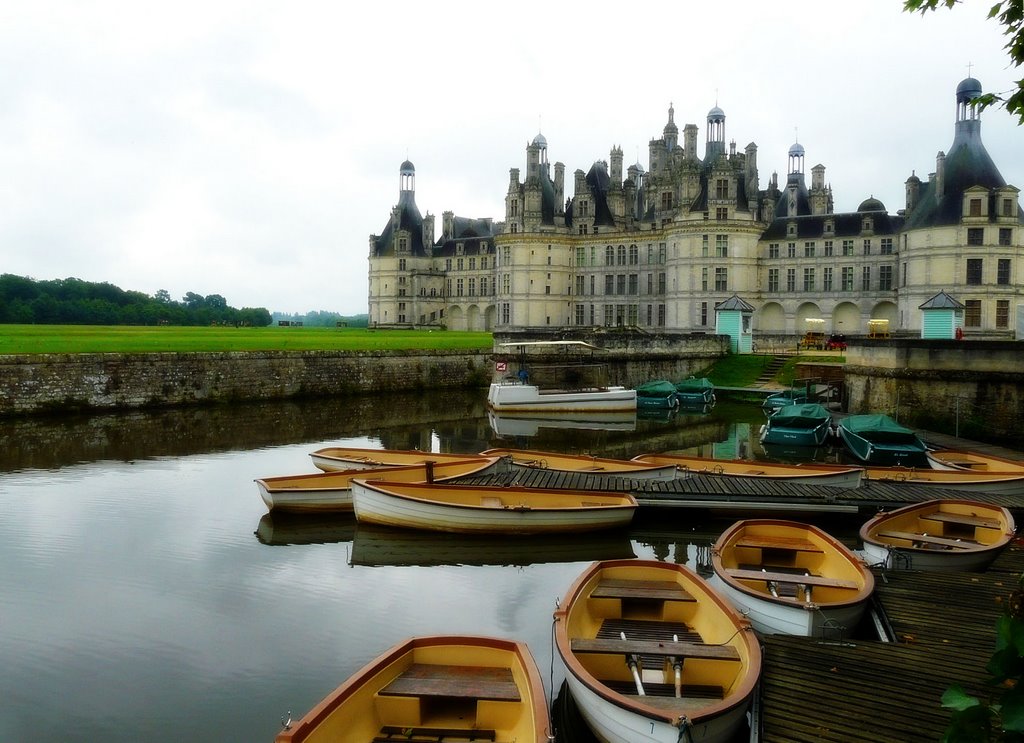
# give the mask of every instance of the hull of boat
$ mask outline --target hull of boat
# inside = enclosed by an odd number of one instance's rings
[[[1024,473],[979,472],[946,470],[866,467],[864,471],[865,480],[958,490],[970,493],[993,493],[1017,496],[1024,495]]]
[[[937,451],[929,451],[928,456],[932,469],[961,471],[1015,473],[1024,473],[1024,461],[1014,460],[978,452],[954,450],[941,450]]]
[[[492,739],[547,743],[552,732],[543,683],[535,662],[525,643],[488,637],[460,636],[417,637],[398,644],[362,668],[304,716],[276,736],[275,743],[360,743],[378,738],[402,740],[415,733],[440,738],[444,729],[451,738],[471,738],[474,731],[491,730]],[[449,691],[445,704],[437,704],[436,693]]]
[[[498,467],[497,458],[471,457],[467,455],[465,459],[435,463],[416,465],[401,465],[327,472],[312,474],[264,478],[255,480],[262,500],[270,511],[300,513],[353,511],[351,481],[357,477],[404,482],[421,482],[473,475],[486,475]]]
[[[679,475],[678,468],[672,464],[650,464],[632,460],[621,460],[583,455],[574,455],[534,450],[492,448],[481,452],[481,456],[490,457],[500,457],[514,468],[524,470],[535,470],[540,469],[563,472],[575,472],[583,474],[634,479],[673,480]]]
[[[637,410],[636,390],[618,386],[579,390],[552,391],[543,390],[535,385],[523,384],[491,383],[487,400],[490,409],[500,413],[541,411],[558,412],[614,411],[626,411]]]
[[[469,533],[520,534],[589,531],[623,527],[629,524],[637,507],[637,501],[627,494],[503,487],[482,487],[449,485],[381,482],[356,479],[353,483],[353,502],[357,521],[397,527]]]
[[[642,454],[631,460],[651,464],[672,464],[689,473],[760,479],[844,488],[858,487],[861,483],[863,472],[861,467],[814,464],[785,464],[759,461],[715,459],[673,454]]]
[[[566,671],[566,682],[578,709],[597,738],[608,743],[676,743],[681,740],[725,742],[741,729],[761,670],[760,646],[747,621],[736,613],[704,580],[683,565],[645,560],[610,560],[592,564],[573,584],[555,614],[555,641]],[[682,658],[677,692],[673,658]],[[639,658],[635,676],[625,661]],[[637,692],[638,679],[644,694]]]
[[[801,427],[773,426],[770,419],[762,428],[760,439],[761,443],[781,445],[814,447],[823,445],[829,436],[829,421],[825,420],[813,425]]]
[[[435,463],[461,461],[473,458],[473,454],[463,454],[382,449],[335,447],[327,447],[310,453],[311,462],[319,469],[328,472],[358,469],[368,469],[391,466],[421,465],[429,461]]]
[[[938,499],[933,501],[915,504],[877,515],[864,524],[860,531],[864,554],[870,563],[894,569],[908,569],[934,571],[980,571],[988,567],[1013,538],[1016,529],[1013,517],[1005,508],[969,500]]]
[[[680,404],[678,397],[674,395],[663,397],[655,397],[642,395],[637,397],[637,410],[669,410],[678,408]]]
[[[852,629],[860,621],[874,588],[874,577],[859,557],[832,536],[812,525],[772,519],[751,519],[737,522],[720,536],[712,549],[713,583],[762,633],[810,636]]]
[[[524,413],[498,413],[488,409],[488,423],[498,437],[529,436],[537,436],[542,428],[623,431],[632,431],[636,429],[637,411],[582,412],[566,413],[537,411]]]

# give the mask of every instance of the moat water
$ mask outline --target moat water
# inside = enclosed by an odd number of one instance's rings
[[[558,539],[480,539],[358,527],[351,516],[295,518],[269,517],[252,480],[261,477],[314,471],[308,452],[330,445],[474,452],[501,445],[623,457],[666,449],[719,457],[762,457],[756,434],[764,416],[756,404],[719,404],[710,412],[621,420],[568,428],[488,419],[482,391],[388,396],[98,416],[0,421],[0,741],[272,741],[288,711],[297,718],[366,662],[410,635],[445,633],[498,635],[527,641],[549,688],[557,694],[562,674],[551,648],[551,616],[556,602],[587,563],[596,559],[634,556],[698,564],[707,545],[730,523],[683,510],[640,515],[628,531]]]

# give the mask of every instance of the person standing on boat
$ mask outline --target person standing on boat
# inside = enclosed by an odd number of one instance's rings
[[[529,372],[524,368],[520,368],[518,372],[518,376],[519,380],[522,384],[527,384],[529,379]]]

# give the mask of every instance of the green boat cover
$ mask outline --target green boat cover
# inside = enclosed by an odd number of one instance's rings
[[[828,410],[819,404],[808,403],[810,404],[790,405],[781,408],[768,419],[771,427],[794,428],[815,427],[823,421],[829,419],[831,415]]]
[[[636,392],[638,396],[649,397],[666,397],[676,392],[676,387],[673,383],[663,380],[659,380],[646,383],[636,388]]]
[[[691,378],[678,382],[674,387],[681,392],[701,392],[707,390],[713,390],[715,385],[706,378]]]
[[[905,441],[918,438],[912,430],[902,426],[888,416],[883,414],[849,415],[841,421],[841,426],[851,432],[869,440],[881,442],[888,441],[892,442]]]

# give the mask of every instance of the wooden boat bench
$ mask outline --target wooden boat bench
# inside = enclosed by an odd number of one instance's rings
[[[599,582],[590,594],[590,598],[647,599],[652,600],[693,602],[697,600],[678,584],[671,581],[605,579]]]
[[[408,743],[441,743],[447,740],[470,741],[485,741],[492,742],[496,741],[496,731],[492,729],[469,729],[398,726],[387,725],[381,728],[380,734],[372,739],[371,743],[396,743],[400,741]]]
[[[734,647],[725,645],[711,645],[702,643],[647,640],[623,640],[619,638],[574,638],[570,641],[572,652],[579,653],[610,654],[683,658],[695,658],[739,661],[740,657],[738,652]]]
[[[519,702],[521,698],[510,669],[506,668],[426,664],[413,664],[377,693],[385,696],[446,697],[482,700]]]
[[[681,698],[686,699],[721,699],[725,695],[722,686],[711,685],[681,684]],[[653,683],[645,681],[643,685],[646,696],[652,699],[675,699],[675,689],[674,684],[662,683]],[[637,695],[635,684],[632,680],[627,681],[617,680],[601,680],[600,683],[618,693],[626,695]],[[653,706],[660,706],[656,701]]]
[[[745,547],[799,551],[806,552],[823,553],[824,550],[808,540],[804,539],[789,537],[751,535],[742,537],[735,542],[735,547]]]
[[[856,589],[860,587],[858,582],[815,575],[801,575],[787,572],[744,569],[740,568],[726,568],[727,575],[742,580],[754,580],[771,581],[786,584],[799,584],[811,586],[818,586],[849,589]]]
[[[979,546],[979,543],[971,540],[961,539],[952,539],[944,537],[940,537],[917,533],[898,531],[881,531],[876,533],[876,537],[884,539],[900,539],[920,543],[946,547],[954,549],[971,549]]]
[[[1000,529],[1001,526],[998,520],[988,518],[944,512],[937,512],[927,515],[921,515],[920,518],[944,523],[993,529]]]

